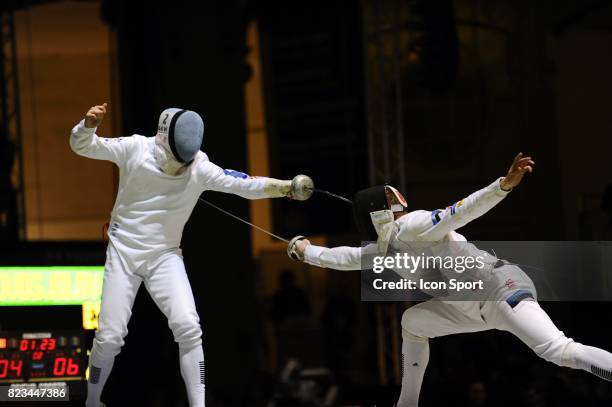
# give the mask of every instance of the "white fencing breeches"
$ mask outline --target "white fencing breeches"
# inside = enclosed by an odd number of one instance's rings
[[[193,296],[180,251],[167,252],[136,270],[129,270],[121,254],[109,243],[105,268],[101,308],[99,316],[99,326],[96,332],[90,359],[90,378],[88,386],[87,406],[97,406],[102,388],[112,366],[112,361],[123,345],[134,301],[139,287],[142,282],[154,301],[168,320],[168,324],[179,347],[181,372],[187,388],[190,406],[204,407],[204,360],[201,337],[202,333]]]
[[[404,361],[404,372],[412,372],[411,377],[402,377],[402,392],[397,407],[412,407],[417,406],[420,384],[426,366],[429,349],[422,343],[428,339],[451,334],[477,332],[492,329],[507,331],[518,337],[538,355],[546,360],[559,365],[588,371],[604,379],[612,381],[612,353],[575,342],[558,329],[547,314],[536,301],[525,300],[520,302],[513,308],[505,301],[470,301],[456,302],[428,301],[414,306],[406,310],[402,317],[403,347],[403,357],[412,359]]]

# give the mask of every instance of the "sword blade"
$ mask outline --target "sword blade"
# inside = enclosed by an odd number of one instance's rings
[[[252,227],[264,233],[268,234],[268,235],[284,242],[289,243],[289,240],[275,234],[269,231],[250,222],[243,219],[238,216],[231,213],[225,210],[205,199],[200,197],[199,200],[203,202],[221,212]]]
[[[313,188],[313,191],[316,192],[322,193],[336,198],[341,200],[350,204],[352,204],[352,201],[340,195],[333,193],[332,192],[316,188]]]

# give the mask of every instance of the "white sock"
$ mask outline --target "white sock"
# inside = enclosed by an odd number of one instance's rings
[[[205,376],[204,355],[202,346],[200,345],[189,349],[185,349],[179,348],[180,368],[183,379],[185,383],[190,407],[205,407],[205,386],[204,382]]]
[[[402,380],[401,391],[397,407],[417,407],[421,387],[424,375],[429,359],[429,346],[427,338],[420,338],[403,331],[402,354]]]
[[[585,370],[605,380],[612,382],[612,354],[604,350],[595,347],[583,345],[579,343],[572,343],[573,358],[575,363],[574,367]]]
[[[114,358],[103,360],[99,359],[92,350],[89,360],[89,377],[87,385],[87,392],[86,407],[101,407],[102,405],[100,399],[101,394],[106,381],[112,369],[114,362]]]

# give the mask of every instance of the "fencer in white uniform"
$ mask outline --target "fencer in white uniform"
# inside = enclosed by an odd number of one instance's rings
[[[263,177],[250,177],[234,170],[224,170],[210,161],[205,153],[200,151],[205,126],[200,116],[192,111],[173,108],[167,109],[160,115],[156,137],[136,135],[118,138],[103,138],[94,134],[107,110],[105,104],[90,108],[85,118],[73,128],[70,137],[70,146],[75,153],[88,158],[113,161],[119,168],[120,176],[118,192],[110,220],[99,324],[90,357],[87,406],[101,406],[100,394],[112,368],[114,359],[122,347],[137,290],[142,283],[168,320],[168,324],[179,347],[181,373],[186,386],[190,407],[201,407],[205,405],[204,386],[204,358],[199,319],[190,285],[183,262],[180,246],[183,229],[201,193],[206,190],[230,193],[249,199],[292,197],[292,182]]]
[[[406,310],[402,317],[402,388],[397,407],[416,407],[424,374],[429,358],[429,339],[450,334],[473,332],[495,329],[507,331],[518,337],[539,356],[558,365],[585,370],[612,382],[612,353],[575,342],[558,329],[538,303],[536,291],[530,278],[517,266],[491,256],[491,261],[484,260],[485,267],[478,272],[488,275],[487,288],[477,299],[458,300],[435,299],[420,303]],[[301,235],[291,240],[288,249],[290,257],[316,266],[342,270],[371,269],[371,257],[365,253],[414,253],[424,249],[460,245],[471,250],[478,250],[461,235],[456,230],[484,214],[504,199],[512,188],[519,184],[526,172],[531,172],[534,164],[530,157],[524,157],[520,154],[515,158],[507,175],[449,207],[432,211],[419,210],[408,212],[405,198],[395,188],[388,186],[373,187],[357,193],[353,202],[357,226],[365,241],[377,241],[362,247],[344,247],[327,248],[313,245]]]

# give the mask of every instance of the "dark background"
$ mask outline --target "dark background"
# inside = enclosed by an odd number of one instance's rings
[[[246,168],[244,85],[250,74],[245,37],[248,21],[259,22],[272,176],[288,179],[297,173],[310,174],[320,187],[348,196],[375,181],[400,183],[400,171],[406,176],[403,187],[411,208],[440,208],[502,176],[513,156],[523,150],[537,158],[536,173],[493,212],[461,232],[475,240],[609,240],[610,191],[612,178],[610,106],[612,87],[612,5],[607,1],[364,1],[273,2],[269,1],[175,1],[165,4],[106,0],[101,3],[101,17],[117,34],[123,133],[131,135],[136,128],[154,135],[155,118],[166,106],[187,106],[203,114],[207,125],[204,149],[217,163]],[[198,205],[184,232],[183,249],[204,332],[209,406],[260,406],[278,390],[277,373],[264,372],[259,356],[264,340],[262,322],[267,308],[254,297],[257,273],[243,272],[259,267],[251,260],[250,237],[244,226]],[[431,340],[431,358],[422,393],[422,406],[460,405],[473,406],[608,406],[612,401],[611,386],[586,373],[568,371],[540,360],[515,338],[503,333],[482,333]],[[178,368],[176,347],[164,319],[144,290],[138,295],[125,346],[116,363],[103,397],[109,406],[142,405],[184,405],[184,391]],[[381,383],[377,372],[374,304],[359,303],[358,276],[332,272],[339,290],[349,288],[337,307],[352,325],[327,342],[328,349],[346,351],[346,358],[322,358],[334,372],[343,405],[383,405],[398,396],[397,382]],[[306,203],[274,202],[274,230],[284,236],[326,234],[331,242],[355,243],[357,239],[346,204],[316,195]],[[101,243],[28,244],[18,242],[11,228],[3,229],[2,264],[101,264],[104,251]],[[610,303],[542,304],[561,329],[581,342],[610,349]],[[404,139],[403,152],[395,140],[391,149],[406,160],[399,171],[396,160],[386,158],[392,173],[384,174],[385,159],[368,153],[368,132],[376,141],[381,128]],[[401,20],[397,75],[385,62],[393,52],[379,52],[394,36],[373,29],[377,18]],[[249,217],[247,201],[217,194],[214,201],[242,217]],[[333,316],[321,315],[321,330],[335,333]],[[481,404],[473,394],[484,388],[487,395]],[[2,7],[19,7],[31,2],[5,2]],[[7,329],[17,323],[6,318],[7,309],[2,311]],[[2,199],[7,203],[11,190],[3,186]],[[222,259],[233,259],[230,267]]]

